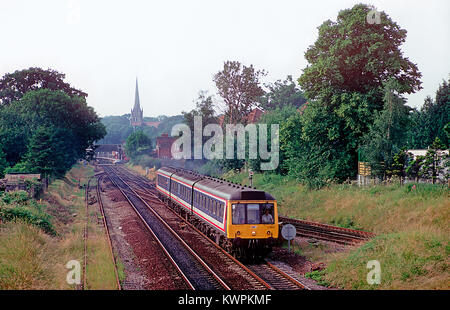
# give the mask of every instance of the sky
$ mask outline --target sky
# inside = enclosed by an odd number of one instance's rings
[[[422,90],[406,97],[408,105],[419,108],[427,95],[434,97],[439,84],[450,78],[450,0],[429,0],[425,1],[397,0],[376,1],[328,0],[305,1],[297,0],[260,0],[150,1],[124,0],[120,1],[82,0],[0,0],[0,75],[31,67],[50,68],[66,74],[66,81],[76,88],[88,92],[88,104],[94,108],[100,116],[129,114],[134,102],[135,82],[138,78],[140,100],[145,116],[174,115],[193,109],[199,90],[207,90],[219,100],[212,76],[222,69],[224,61],[235,60],[269,72],[262,82],[269,83],[290,75],[296,80],[307,65],[304,54],[307,49],[318,37],[317,27],[327,19],[335,20],[339,11],[360,3],[372,4],[380,11],[384,11],[408,33],[406,41],[401,47],[405,57],[417,64],[422,76]]]

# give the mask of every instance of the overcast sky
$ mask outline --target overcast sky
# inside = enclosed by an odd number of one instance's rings
[[[423,90],[408,97],[408,105],[419,108],[428,94],[434,97],[438,85],[450,77],[450,0],[410,1],[357,1],[345,0],[287,1],[279,0],[265,1],[235,0],[212,1],[154,1],[42,0],[36,1],[0,0],[0,24],[2,31],[0,39],[0,75],[33,66],[55,69],[66,74],[66,79],[72,86],[88,93],[88,102],[101,116],[128,114],[134,103],[135,79],[139,80],[140,99],[146,116],[173,115],[192,109],[199,90],[204,89],[216,94],[212,76],[221,69],[225,60],[236,60],[269,72],[264,82],[271,82],[292,75],[296,81],[307,64],[303,54],[317,38],[317,27],[328,19],[335,20],[339,11],[361,2],[375,5],[378,10],[384,11],[408,33],[406,42],[402,47],[405,56],[417,65],[422,74]]]

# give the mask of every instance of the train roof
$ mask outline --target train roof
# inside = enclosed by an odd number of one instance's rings
[[[229,200],[276,200],[273,196],[263,191],[247,186],[230,182],[226,180],[203,175],[196,172],[184,169],[172,167],[163,167],[158,170],[175,178],[198,189],[206,191],[216,196]]]

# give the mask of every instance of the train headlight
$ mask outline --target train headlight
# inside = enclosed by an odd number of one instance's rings
[[[239,236],[240,235],[240,231],[237,231],[236,235]]]
[[[267,235],[271,235],[271,232],[269,231],[267,231]]]
[[[255,236],[256,234],[256,232],[254,231],[252,231],[252,236]]]

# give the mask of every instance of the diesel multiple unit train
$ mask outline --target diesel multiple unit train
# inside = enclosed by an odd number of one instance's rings
[[[232,183],[224,180],[203,175],[188,170],[171,167],[163,167],[157,171],[157,189],[161,198],[186,218],[204,233],[227,251],[240,257],[261,257],[270,252],[273,244],[278,237],[279,229],[278,224],[277,201],[270,194],[253,188]]]

